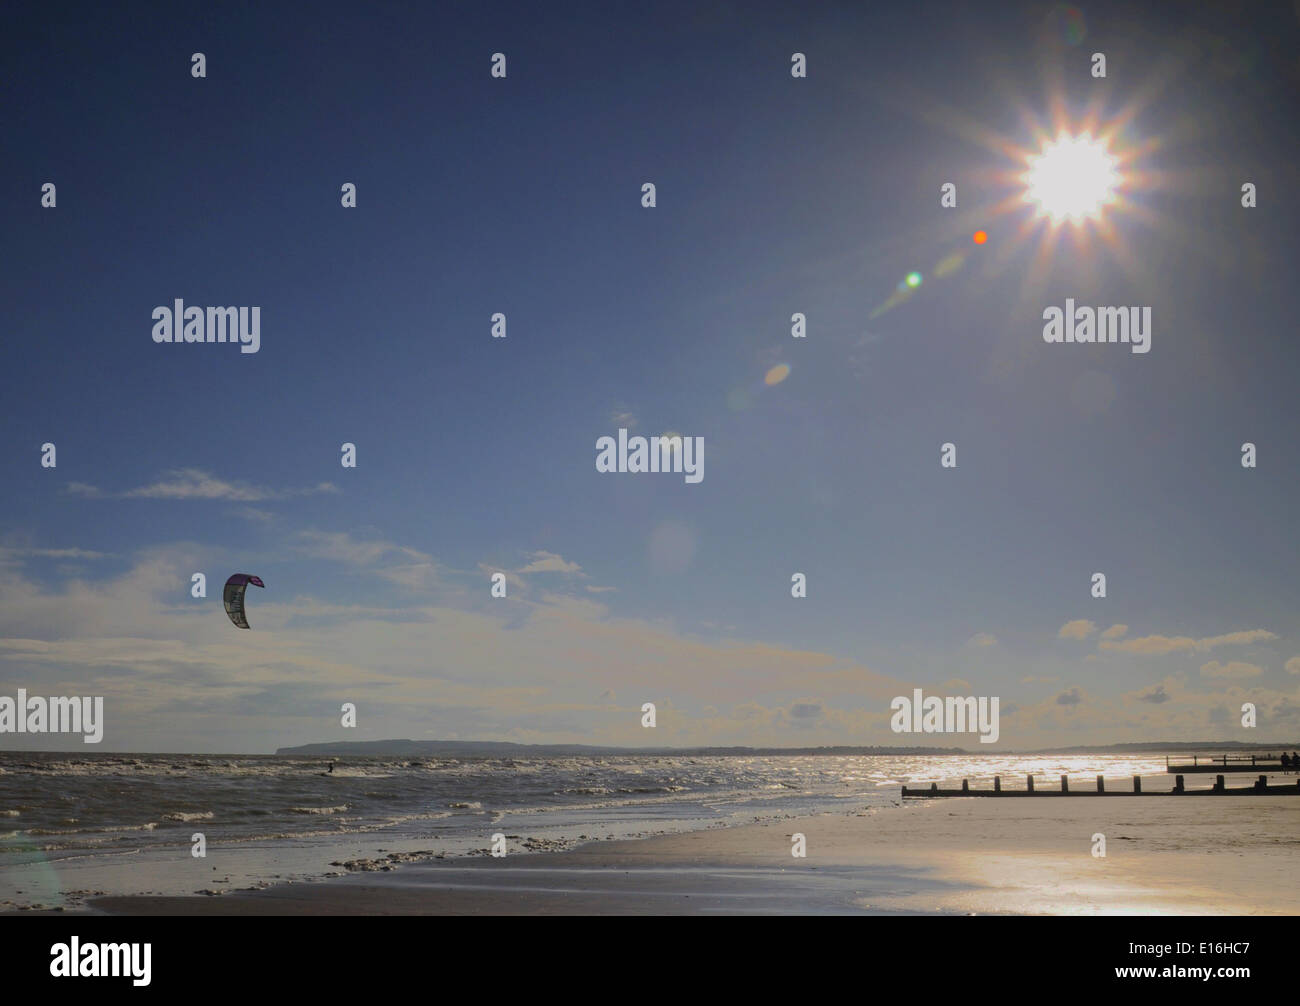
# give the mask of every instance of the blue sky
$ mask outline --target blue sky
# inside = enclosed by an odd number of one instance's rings
[[[979,14],[942,4],[868,12],[855,5],[667,5],[655,10],[517,5],[331,5],[307,19],[290,5],[123,7],[14,5],[3,16],[8,111],[4,187],[6,366],[0,370],[6,490],[0,498],[0,690],[106,696],[106,749],[260,751],[303,741],[411,737],[638,744],[907,744],[888,730],[889,698],[912,690],[1002,697],[1002,747],[1178,739],[1289,739],[1300,718],[1297,516],[1295,11],[1261,7],[1248,24],[1211,10],[1145,15],[1085,4],[1086,38],[1064,44],[1048,4],[1010,4]],[[1008,145],[1028,150],[1057,102],[1077,122],[1091,105],[1134,157],[1129,211],[1114,213],[1111,244],[1093,230],[1047,238],[1017,197]],[[705,438],[705,479],[596,472],[595,442],[622,426]],[[1153,348],[1044,344],[1041,311],[1068,298],[1090,305],[1150,305]],[[151,310],[180,296],[190,305],[260,305],[261,349],[153,343]],[[244,634],[224,620],[219,586],[234,571],[262,575]],[[912,269],[926,278],[908,300],[873,316]],[[1243,700],[1261,709],[1255,733],[1237,725]],[[491,572],[509,573],[508,599],[489,597]],[[1090,52],[1108,53],[1108,79],[1089,76]],[[1240,207],[1241,182],[1258,184],[1260,208]],[[343,701],[359,705],[357,729],[337,725]],[[1242,442],[1258,444],[1259,468],[1239,466]],[[208,575],[208,599],[188,597],[194,571]],[[644,701],[660,707],[654,733],[639,726]],[[489,77],[491,53],[507,54],[507,79]],[[1108,598],[1089,596],[1092,572],[1107,573]],[[358,468],[339,466],[342,442],[358,445]],[[807,80],[788,73],[794,51],[808,54]],[[944,441],[957,443],[958,468],[939,467]],[[807,599],[790,597],[791,573],[808,575]],[[207,55],[207,79],[190,77],[190,53]],[[808,316],[808,339],[789,336],[794,311]],[[358,185],[357,209],[339,206],[342,183]],[[506,313],[508,338],[490,338],[489,318]],[[958,208],[939,206],[946,181],[958,184]],[[57,469],[39,466],[44,442],[57,444]],[[6,738],[6,743],[64,747],[59,738]],[[57,208],[39,206],[44,182],[57,184]],[[645,181],[657,184],[657,207],[640,206]],[[772,387],[762,377],[780,363],[791,375]]]

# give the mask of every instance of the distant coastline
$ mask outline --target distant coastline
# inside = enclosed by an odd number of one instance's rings
[[[1086,754],[1163,751],[1174,752],[1245,751],[1292,749],[1298,746],[1296,742],[1249,743],[1237,742],[1154,742],[1035,749],[1029,750],[972,751],[957,747],[830,746],[793,748],[747,747],[642,748],[555,744],[523,744],[487,741],[414,741],[407,739],[316,743],[278,748],[274,754],[286,756],[322,756],[453,757],[469,755],[486,757],[539,756],[645,755],[650,756],[856,756],[961,755],[973,753],[992,756],[1039,754]]]

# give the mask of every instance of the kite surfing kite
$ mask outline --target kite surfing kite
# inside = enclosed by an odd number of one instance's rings
[[[266,586],[259,577],[241,573],[233,575],[225,583],[223,599],[226,612],[235,626],[244,629],[249,629],[250,626],[245,616],[244,597],[248,584],[262,588]]]

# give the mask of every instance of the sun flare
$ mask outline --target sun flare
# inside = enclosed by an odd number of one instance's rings
[[[1062,132],[1054,141],[1044,144],[1040,153],[1028,158],[1028,169],[1022,177],[1026,185],[1025,200],[1035,206],[1039,216],[1049,217],[1054,224],[1069,220],[1077,224],[1089,219],[1099,219],[1106,208],[1114,203],[1119,180],[1116,160],[1110,153],[1104,141],[1094,139],[1087,132],[1074,138]]]

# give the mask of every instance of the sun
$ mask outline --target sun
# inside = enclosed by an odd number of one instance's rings
[[[1021,177],[1026,186],[1025,201],[1035,205],[1039,217],[1048,217],[1055,225],[1067,220],[1078,225],[1089,219],[1099,220],[1106,208],[1115,203],[1119,178],[1116,158],[1112,156],[1105,141],[1093,138],[1088,132],[1072,137],[1062,131],[1054,141],[1044,142],[1041,152],[1028,158],[1028,169]]]

